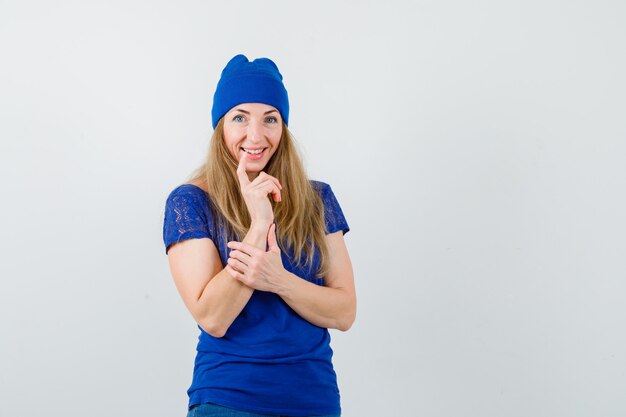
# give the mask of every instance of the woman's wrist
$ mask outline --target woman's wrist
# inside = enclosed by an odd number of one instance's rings
[[[271,223],[269,224],[258,222],[252,222],[244,240],[245,242],[250,243],[264,250],[266,249],[267,240],[267,236]]]
[[[274,292],[278,295],[283,298],[289,298],[293,292],[298,281],[293,279],[298,277],[294,274],[284,269],[283,272],[278,278],[278,283],[277,288]]]
[[[266,237],[269,230],[269,228],[273,222],[272,220],[255,220],[253,219],[250,226],[249,230],[257,232],[263,232]]]
[[[263,235],[266,241],[267,239],[267,233],[269,230],[272,223],[270,222],[254,221],[254,219],[250,225],[250,229],[248,229],[248,233],[252,233],[256,235]]]

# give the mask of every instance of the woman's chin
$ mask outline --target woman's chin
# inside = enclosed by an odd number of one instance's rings
[[[254,172],[258,174],[258,173],[264,169],[267,164],[266,161],[255,161],[247,160],[246,163],[246,172],[250,173]]]

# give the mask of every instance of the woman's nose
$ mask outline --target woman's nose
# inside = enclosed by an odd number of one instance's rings
[[[261,127],[259,123],[255,122],[251,122],[248,126],[248,132],[247,130],[248,139],[253,142],[256,142],[260,140],[262,136],[261,131]]]

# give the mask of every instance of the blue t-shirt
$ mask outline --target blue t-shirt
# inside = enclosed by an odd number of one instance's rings
[[[255,290],[249,301],[221,339],[213,337],[200,328],[192,384],[188,390],[189,406],[210,402],[248,412],[301,416],[315,414],[340,414],[340,395],[332,362],[332,352],[328,329],[316,326],[301,317],[275,293]],[[172,191],[166,201],[163,232],[166,253],[172,243],[193,238],[210,238],[218,250],[223,266],[230,252],[224,233],[219,233],[208,194],[193,184],[183,184]],[[326,234],[341,231],[345,234],[349,229],[342,211],[329,185],[322,182],[310,181],[314,188],[321,196],[324,203]],[[297,268],[293,254],[282,252],[282,259],[285,269],[302,278],[318,285],[323,285],[323,279],[314,276],[319,264],[319,254],[317,250],[311,267]]]

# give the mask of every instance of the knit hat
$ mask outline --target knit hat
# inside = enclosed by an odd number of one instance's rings
[[[223,70],[214,95],[212,111],[212,118],[213,128],[215,128],[219,120],[230,110],[237,105],[243,103],[261,103],[273,106],[279,111],[285,123],[288,124],[289,108],[288,94],[282,82],[283,78],[274,62],[268,58],[258,58],[251,62],[245,55],[239,54],[232,58]]]

